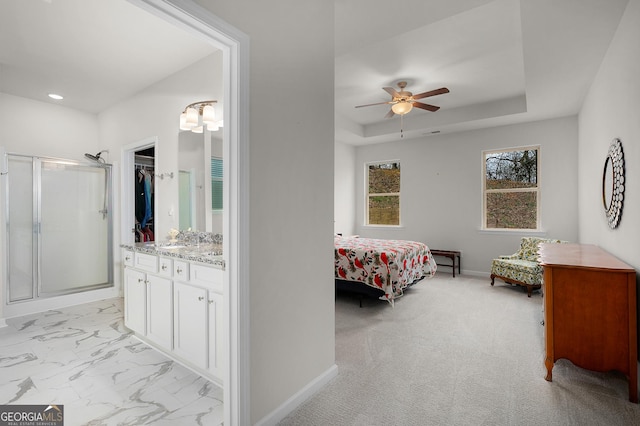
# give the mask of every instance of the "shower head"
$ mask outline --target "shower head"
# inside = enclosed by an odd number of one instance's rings
[[[84,154],[86,158],[99,163],[103,163],[105,162],[104,159],[101,158],[101,154],[105,152],[108,152],[108,150],[105,150],[101,151],[95,155],[94,155],[87,153]]]

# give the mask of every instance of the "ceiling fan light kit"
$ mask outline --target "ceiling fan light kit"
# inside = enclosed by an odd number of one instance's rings
[[[413,108],[413,107],[412,103],[405,101],[401,101],[392,105],[391,109],[395,114],[400,115],[404,115],[410,112]]]
[[[396,84],[400,88],[399,92],[391,87],[383,87],[383,90],[390,94],[392,98],[390,101],[356,106],[358,108],[370,106],[387,104],[392,106],[390,110],[384,118],[390,118],[396,115],[400,115],[401,118],[410,112],[415,107],[429,111],[434,112],[440,109],[440,107],[420,102],[416,100],[438,95],[449,93],[449,89],[444,87],[442,88],[413,95],[412,92],[406,91],[404,90],[407,84],[407,81],[401,81]],[[402,119],[401,122],[401,137],[403,137],[402,124]]]

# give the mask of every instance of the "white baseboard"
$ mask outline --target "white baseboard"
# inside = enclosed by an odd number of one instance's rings
[[[490,272],[478,271],[464,270],[462,271],[464,275],[468,275],[478,277],[487,278],[487,280],[490,280]]]
[[[274,426],[305,401],[317,392],[332,379],[338,375],[338,368],[335,364],[317,377],[273,411],[264,417],[254,425],[259,426]]]
[[[460,275],[471,276],[485,278],[490,279],[490,272],[480,271],[475,271],[471,270],[463,269],[459,275],[456,267],[456,278]],[[444,265],[446,266],[438,266],[438,271],[444,275],[451,274],[451,266]],[[448,269],[442,269],[446,267]]]

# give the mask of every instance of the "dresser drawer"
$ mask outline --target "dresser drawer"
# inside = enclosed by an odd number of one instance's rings
[[[123,254],[122,254],[124,266],[129,266],[131,267],[134,266],[134,253],[130,250],[123,250]]]
[[[173,263],[172,259],[163,257],[160,257],[158,263],[159,261],[158,270],[158,274],[165,277],[171,277],[173,273]]]
[[[185,261],[179,260],[174,260],[173,263],[174,278],[178,279],[182,281],[189,281],[189,263]]]
[[[136,252],[134,258],[134,267],[141,270],[154,273],[158,271],[158,256],[152,255]]]
[[[223,270],[198,264],[192,264],[190,273],[191,283],[203,286],[222,294],[223,290]]]

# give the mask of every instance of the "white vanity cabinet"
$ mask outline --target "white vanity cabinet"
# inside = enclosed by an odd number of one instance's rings
[[[218,383],[222,383],[223,375],[223,298],[222,292],[223,280],[223,271],[218,269],[195,263],[189,265],[189,277],[183,281],[174,281],[174,351],[177,355],[201,369],[208,371],[211,378]]]
[[[221,383],[224,375],[224,355],[223,350],[224,338],[223,334],[224,330],[223,326],[224,322],[223,313],[223,295],[214,291],[208,290],[208,324],[209,328],[208,333],[208,349],[209,353],[208,368],[212,375],[218,378]]]
[[[224,373],[224,326],[223,270],[212,266],[179,258],[173,258],[134,251],[123,250],[124,265],[125,325],[148,343],[178,360],[197,370],[214,382],[222,384]]]
[[[147,338],[157,344],[168,350],[172,350],[173,330],[172,314],[173,300],[173,285],[170,279],[156,276],[148,274],[147,279]]]
[[[133,331],[165,349],[171,350],[172,346],[173,328],[172,318],[173,298],[172,282],[163,272],[158,270],[158,266],[171,260],[143,253],[132,253],[133,267],[126,266],[124,270],[125,300],[125,325]],[[124,257],[126,265],[126,258],[132,254],[125,252]],[[170,265],[167,270],[171,271]]]
[[[146,279],[146,273],[129,268],[125,268],[124,273],[124,302],[125,309],[124,322],[127,327],[133,331],[143,336],[146,336],[146,285],[144,282]]]
[[[179,282],[176,282],[174,286],[174,327],[175,343],[174,352],[179,356],[192,363],[196,366],[202,369],[207,369],[207,325],[208,319],[207,310],[207,290],[202,288]]]

